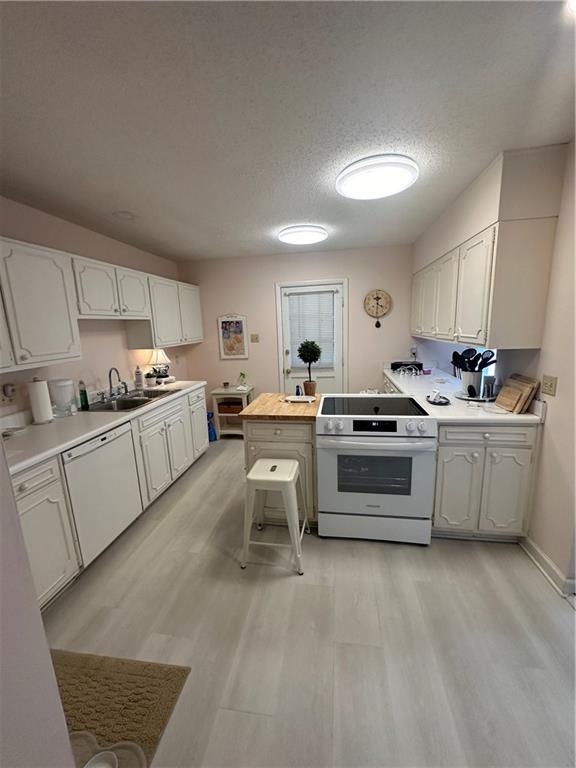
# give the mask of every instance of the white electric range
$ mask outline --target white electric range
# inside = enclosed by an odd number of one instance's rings
[[[321,536],[373,539],[424,544],[430,544],[434,493],[438,423],[413,398],[402,395],[333,394],[323,395],[316,420],[318,493],[318,529]]]

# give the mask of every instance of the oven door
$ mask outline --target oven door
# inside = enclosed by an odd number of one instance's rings
[[[346,437],[332,438],[319,436],[317,440],[318,496],[319,511],[335,513],[384,516],[391,517],[432,518],[436,460],[436,440],[428,438],[417,439],[387,438],[362,438]]]

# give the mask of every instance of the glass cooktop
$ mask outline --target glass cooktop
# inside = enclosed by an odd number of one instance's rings
[[[375,396],[353,397],[338,396],[336,397],[325,397],[322,406],[321,415],[336,416],[426,416],[429,414],[411,397],[379,397]]]

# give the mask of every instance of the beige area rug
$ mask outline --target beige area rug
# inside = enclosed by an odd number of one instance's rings
[[[139,745],[150,763],[191,668],[185,667],[109,657],[52,650],[52,657],[69,732],[87,731],[93,734],[102,747],[128,741]]]

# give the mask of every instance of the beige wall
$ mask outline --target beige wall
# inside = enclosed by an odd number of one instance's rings
[[[273,255],[262,257],[196,261],[181,265],[180,278],[200,285],[202,301],[205,341],[188,351],[188,376],[206,378],[211,389],[225,381],[235,382],[240,371],[246,371],[250,382],[260,391],[278,391],[278,377],[275,295],[275,282],[349,278],[349,387],[351,391],[381,385],[381,365],[384,360],[405,356],[410,348],[409,323],[411,256],[409,245],[375,250]],[[247,315],[248,332],[260,334],[260,343],[251,345],[249,359],[241,361],[219,360],[217,317],[229,312]],[[375,329],[373,321],[364,312],[362,303],[365,294],[373,288],[382,288],[391,294],[394,304],[392,311],[382,322],[382,329]]]
[[[30,570],[11,485],[3,447],[0,443],[0,693],[2,700],[0,707],[0,765],[6,768],[71,768],[74,764],[66,725]]]
[[[0,197],[0,235],[49,247],[170,278],[177,278],[178,265],[172,261],[138,249],[28,206]],[[79,320],[82,351],[82,360],[60,364],[19,372],[0,375],[0,385],[9,381],[18,385],[37,376],[44,378],[69,377],[77,381],[82,378],[89,388],[97,390],[107,386],[107,374],[110,367],[116,366],[125,380],[132,380],[135,367],[149,359],[149,353],[128,350],[124,322],[117,320]],[[173,354],[172,372],[181,378],[185,378],[187,368],[182,348]],[[15,407],[0,408],[0,416],[26,406],[23,387],[19,387],[19,396]]]
[[[568,156],[552,266],[543,343],[535,373],[540,377],[545,373],[559,377],[556,397],[541,396],[548,404],[535,496],[534,510],[529,529],[529,536],[536,545],[554,564],[565,577],[574,577],[573,548],[574,544],[575,474],[574,431],[575,427],[574,316],[574,261],[575,253],[574,230],[574,143]]]

